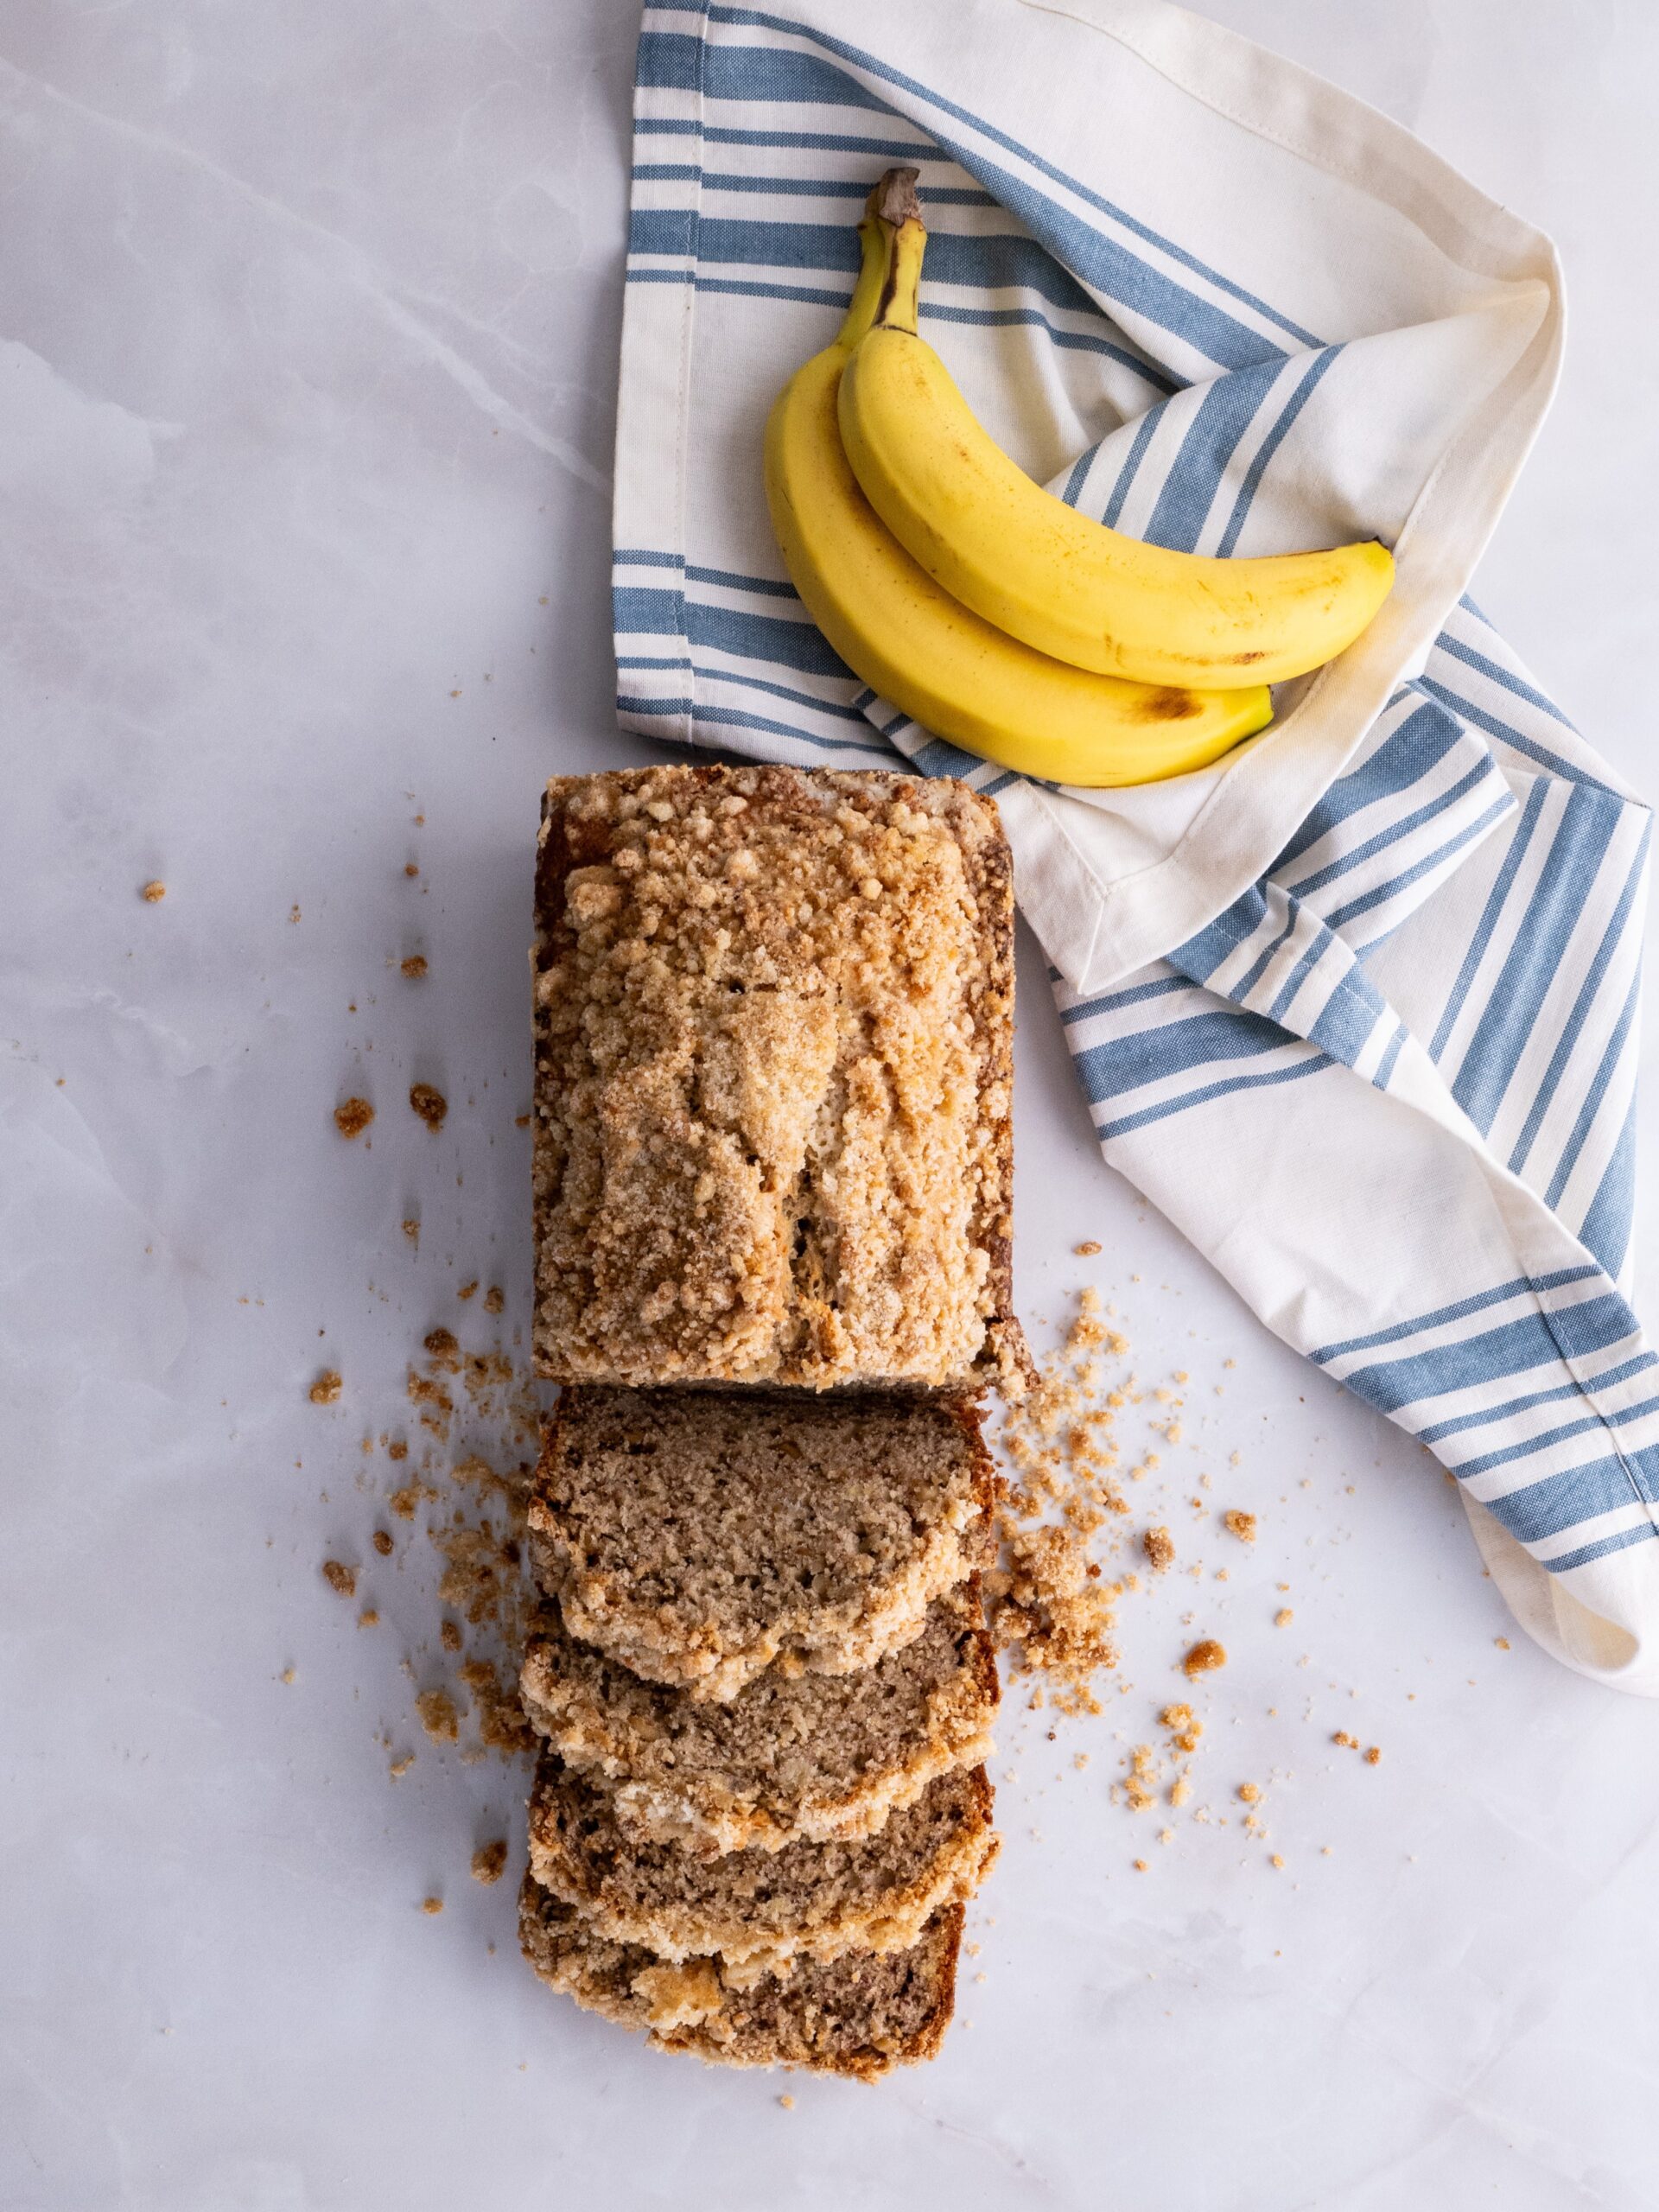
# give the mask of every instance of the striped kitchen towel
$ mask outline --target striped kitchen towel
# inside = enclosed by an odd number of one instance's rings
[[[1628,1304],[1638,971],[1649,813],[1540,690],[1466,595],[1469,578],[1549,399],[1561,345],[1560,276],[1549,242],[1482,197],[1406,133],[1329,86],[1159,0],[775,0],[766,10],[666,0],[645,9],[639,51],[615,493],[614,606],[620,719],[631,728],[780,760],[957,773],[997,797],[1103,1147],[1287,1340],[1427,1445],[1457,1478],[1485,1559],[1524,1627],[1567,1663],[1611,1684],[1659,1694],[1659,1370]],[[1207,772],[1132,791],[1071,791],[1014,777],[954,750],[862,687],[828,648],[789,586],[764,508],[760,431],[774,392],[839,322],[857,258],[853,224],[877,173],[915,162],[931,231],[922,313],[977,413],[1030,471],[1081,510],[1164,545],[1246,556],[1376,534],[1396,550],[1397,588],[1370,632],[1335,664],[1281,691],[1274,728]]]

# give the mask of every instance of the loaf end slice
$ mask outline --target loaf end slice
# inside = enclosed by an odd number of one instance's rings
[[[963,1912],[958,1904],[937,1915],[910,1948],[883,1953],[850,1952],[828,1962],[803,1959],[782,1976],[724,1971],[714,1958],[668,1962],[640,1946],[616,1943],[599,1935],[571,1907],[526,1875],[520,1899],[520,1937],[525,1957],[539,1977],[586,2009],[646,2034],[661,2049],[690,2052],[709,2063],[760,2069],[781,2066],[874,2081],[897,2066],[934,2057],[952,2014]]]

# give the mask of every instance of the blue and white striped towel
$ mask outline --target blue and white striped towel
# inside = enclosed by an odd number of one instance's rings
[[[1563,313],[1554,251],[1394,125],[1307,74],[1157,0],[776,0],[767,10],[661,0],[643,18],[617,457],[614,599],[620,719],[629,728],[779,760],[960,773],[998,798],[1104,1153],[1210,1257],[1274,1331],[1430,1446],[1457,1477],[1484,1556],[1524,1627],[1570,1666],[1629,1689],[1659,1694],[1659,1374],[1628,1303],[1637,1000],[1649,817],[1465,598],[1469,577],[1549,400]],[[788,584],[764,511],[760,434],[773,393],[835,328],[851,289],[858,208],[876,174],[897,160],[917,163],[930,229],[923,315],[981,418],[1033,473],[1083,510],[1166,545],[1248,555],[1377,534],[1396,549],[1396,591],[1360,645],[1281,697],[1276,727],[1211,771],[1134,792],[1070,792],[1007,775],[932,738],[857,683],[826,646]]]

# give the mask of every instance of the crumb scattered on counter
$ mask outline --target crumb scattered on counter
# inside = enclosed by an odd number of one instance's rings
[[[340,1400],[343,1389],[343,1378],[336,1370],[324,1370],[317,1377],[310,1388],[308,1394],[309,1402],[319,1405],[332,1405]]]
[[[481,1846],[472,1854],[471,1872],[474,1878],[486,1886],[493,1885],[501,1877],[507,1861],[508,1846],[505,1840],[495,1840]]]
[[[457,1300],[464,1302],[471,1300],[475,1294],[479,1287],[478,1281],[475,1277],[459,1288],[456,1293]]]
[[[492,1286],[486,1294],[484,1304],[485,1310],[493,1315],[499,1315],[505,1309],[505,1294],[500,1286]]]
[[[411,1109],[430,1131],[435,1133],[442,1128],[448,1109],[447,1098],[432,1085],[423,1083],[417,1083],[411,1086],[409,1096]]]
[[[324,1561],[321,1571],[324,1578],[337,1594],[348,1598],[356,1596],[357,1575],[354,1568],[337,1560],[331,1559]]]
[[[153,879],[143,887],[141,895],[145,902],[152,904],[159,903],[167,894],[167,887],[164,882]]]
[[[408,980],[418,980],[426,976],[429,971],[429,964],[426,958],[420,955],[412,955],[404,958],[401,963],[401,974]]]
[[[1259,1802],[1262,1794],[1259,1785],[1250,1781],[1238,1785],[1236,1795],[1241,1801],[1248,1804],[1254,1804]]]
[[[1174,1563],[1177,1550],[1167,1527],[1157,1526],[1147,1529],[1142,1537],[1142,1548],[1151,1570],[1154,1573],[1164,1573]]]
[[[416,1708],[422,1725],[430,1738],[435,1742],[453,1742],[457,1740],[459,1731],[457,1711],[454,1699],[445,1688],[435,1688],[421,1693],[416,1698]]]
[[[1092,1257],[1099,1255],[1103,1248],[1098,1241],[1087,1240],[1073,1247],[1077,1256]]]
[[[442,1913],[444,1908],[442,1900],[435,1896],[429,1896],[423,1900],[421,1910],[426,1916],[435,1916]]]
[[[379,1615],[375,1608],[366,1608],[359,1617],[357,1624],[359,1629],[372,1627],[378,1624]]]
[[[1224,1646],[1214,1638],[1204,1638],[1194,1643],[1188,1650],[1180,1662],[1182,1670],[1189,1678],[1219,1669],[1227,1663],[1227,1654]]]
[[[1294,1618],[1294,1610],[1289,1607],[1282,1607],[1274,1614],[1274,1627],[1282,1628],[1291,1625]]]
[[[1229,1533],[1240,1541],[1246,1543],[1255,1543],[1257,1533],[1257,1519],[1254,1513],[1235,1509],[1227,1510],[1223,1516],[1224,1524]]]
[[[390,1764],[389,1772],[393,1780],[401,1779],[415,1762],[415,1753],[407,1752],[392,1760]]]
[[[393,1552],[395,1541],[391,1532],[385,1529],[377,1529],[373,1534],[372,1540],[375,1550],[382,1556],[389,1556]]]
[[[375,1110],[372,1103],[363,1097],[354,1095],[346,1100],[334,1109],[334,1118],[340,1135],[347,1141],[355,1140],[375,1119]]]

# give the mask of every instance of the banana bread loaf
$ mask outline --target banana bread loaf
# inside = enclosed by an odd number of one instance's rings
[[[975,1387],[994,1364],[1011,1373],[1025,1358],[1010,1306],[1013,916],[1009,856],[994,804],[953,779],[757,766],[668,766],[550,781],[544,803],[537,886],[535,1218],[537,1246],[535,1352],[541,1372],[565,1382]]]

